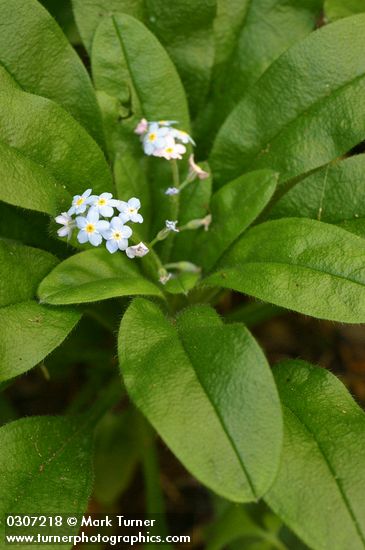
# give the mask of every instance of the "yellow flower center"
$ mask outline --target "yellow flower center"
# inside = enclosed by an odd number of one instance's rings
[[[167,153],[171,153],[175,150],[171,147],[167,147],[166,150]]]
[[[121,239],[121,233],[117,231],[115,232],[114,233],[114,238],[117,240]]]
[[[86,225],[85,231],[90,234],[94,232],[95,230],[95,225],[90,223]]]
[[[84,199],[85,198],[81,197],[76,201],[76,205],[79,206],[83,204],[84,203]]]
[[[98,201],[98,205],[100,206],[104,206],[106,203],[106,199],[104,198],[100,198]]]
[[[128,213],[133,214],[137,211],[136,210],[135,208],[131,208],[130,206],[129,211],[130,212]]]
[[[148,137],[149,141],[153,142],[154,141],[156,140],[156,134],[154,133],[150,133]]]

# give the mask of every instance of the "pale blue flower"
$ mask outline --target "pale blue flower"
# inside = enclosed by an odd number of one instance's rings
[[[123,225],[122,220],[118,217],[114,217],[111,221],[108,230],[104,231],[103,235],[106,240],[106,247],[110,253],[115,253],[118,249],[123,251],[127,249],[128,245],[128,239],[132,234],[132,230],[129,226]]]
[[[143,218],[138,212],[141,206],[140,200],[134,197],[127,202],[123,201],[118,201],[117,207],[121,214],[120,213],[119,217],[123,223],[130,221],[136,223],[143,223]]]
[[[96,208],[101,216],[111,218],[114,214],[113,207],[117,207],[119,201],[111,197],[113,197],[111,193],[104,192],[100,196],[94,195],[90,196],[88,200],[89,204]]]
[[[175,159],[182,159],[182,155],[186,152],[186,147],[182,144],[176,143],[170,133],[166,135],[164,147],[160,149],[156,149],[153,154],[153,155],[158,157],[162,157],[168,160]]]
[[[76,218],[76,225],[80,230],[78,234],[77,238],[80,244],[84,244],[89,241],[93,246],[99,246],[102,241],[102,234],[109,229],[110,223],[105,220],[99,220],[99,214],[96,208],[92,207],[88,212],[86,217],[80,217],[82,216]]]
[[[143,138],[143,145],[144,151],[146,155],[154,155],[156,151],[162,150],[166,144],[166,138],[169,133],[170,128],[166,126],[164,127],[160,127],[159,124],[154,122],[149,124],[148,132],[146,134]]]
[[[171,196],[179,194],[179,189],[175,187],[170,187],[166,189],[165,194]]]
[[[92,191],[91,189],[87,189],[82,195],[76,195],[74,196],[72,201],[72,205],[68,212],[69,215],[75,214],[81,214],[85,212],[87,207],[90,203],[89,204],[90,196]]]
[[[190,143],[195,146],[196,144],[189,134],[185,131],[173,128],[170,129],[170,134],[173,138],[178,140],[182,142],[183,144],[187,144]]]

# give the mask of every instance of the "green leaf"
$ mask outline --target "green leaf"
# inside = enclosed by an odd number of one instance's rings
[[[310,548],[321,550],[329,548],[336,550],[347,548],[358,550],[365,548],[365,519],[364,515],[365,475],[365,416],[340,381],[328,371],[299,361],[287,361],[274,368],[274,374],[283,406],[285,429],[283,454],[280,469],[273,485],[265,497],[269,505]]]
[[[27,371],[42,361],[52,351],[63,342],[66,337],[80,320],[81,314],[76,310],[69,308],[54,308],[41,305],[32,299],[0,308],[0,324],[2,328],[0,334],[0,381],[11,379]]]
[[[296,42],[304,37],[314,29],[322,7],[322,0],[306,0],[300,3],[296,0],[257,0],[253,1],[245,0],[236,1],[228,0],[218,0],[218,11],[215,28],[217,50],[216,54],[215,79],[213,86],[213,97],[208,108],[211,109],[213,127],[216,131],[249,87],[255,83],[272,62]]]
[[[210,205],[212,217],[212,222],[208,232],[201,234],[196,247],[195,261],[208,269],[214,265],[223,253],[247,228],[255,219],[269,201],[276,187],[278,175],[269,170],[261,170],[244,175],[225,185],[214,194]],[[203,249],[205,254],[200,254]]]
[[[138,228],[138,232],[141,237],[148,239],[152,212],[151,203],[151,189],[142,162],[129,152],[122,154],[117,153],[115,158],[114,167],[114,175],[118,198],[124,201],[128,201],[132,197],[138,197],[141,202],[141,212],[143,216],[143,223]]]
[[[172,294],[186,294],[195,287],[197,283],[200,278],[200,273],[182,272],[175,272],[173,277],[167,282],[164,288],[168,292]]]
[[[41,361],[56,347],[60,345],[82,316],[79,312],[66,308],[51,308],[38,304],[33,298],[40,280],[56,265],[57,260],[47,252],[11,242],[0,240],[0,324],[2,328],[0,334],[0,381],[7,380],[27,371]]]
[[[147,0],[148,18],[148,24],[150,28],[166,48],[179,72],[187,93],[192,114],[193,117],[204,104],[208,92],[214,59],[214,44],[213,23],[216,12],[216,0],[178,0],[171,4],[165,0]]]
[[[25,91],[49,98],[61,105],[75,117],[91,134],[99,143],[103,143],[103,134],[100,113],[88,74],[77,55],[69,44],[57,24],[47,11],[35,0],[0,0],[0,18],[2,22],[2,29],[0,39],[0,63],[7,69],[17,82]]]
[[[82,514],[86,509],[92,481],[92,465],[91,461],[92,439],[82,422],[73,418],[49,417],[45,416],[25,418],[5,425],[0,430],[0,513],[2,518],[7,514],[34,514],[38,515]],[[60,547],[55,544],[46,546],[53,549]],[[35,548],[41,548],[38,544]]]
[[[72,10],[71,0],[41,0],[42,4],[56,20],[60,26],[70,42],[75,45],[80,43],[80,37],[77,30]]]
[[[227,119],[217,136],[210,161],[219,185],[246,171],[262,168],[271,168],[281,173],[280,181],[284,182],[299,175],[321,166],[345,153],[365,138],[365,99],[362,93],[365,79],[365,59],[363,53],[365,46],[365,15],[358,15],[322,28],[294,46],[275,61],[255,85],[251,87]]]
[[[286,546],[282,544],[277,535],[282,523],[272,512],[267,513],[259,518],[260,509],[257,505],[239,506],[233,504],[229,504],[216,520],[208,531],[206,550],[212,550],[231,549],[233,541],[237,541],[237,548],[252,549],[266,548],[269,550],[286,550]],[[254,506],[251,517],[250,510],[251,506]]]
[[[92,302],[108,299],[108,298],[141,294],[146,295],[162,296],[160,289],[141,275],[136,261],[131,260],[122,252],[111,255],[106,249],[92,249],[75,255],[60,263],[49,275],[44,278],[39,287],[38,294],[42,302],[56,305]]]
[[[110,191],[112,187],[111,175],[102,152],[85,130],[65,111],[55,103],[44,98],[13,89],[0,94],[0,115],[2,123],[0,130],[0,169],[1,173],[0,198],[8,203],[43,212],[54,214],[63,208],[68,209],[70,198],[64,187],[73,194],[82,193],[89,185],[96,192]]]
[[[270,213],[270,218],[291,217],[305,217],[315,219],[330,223],[338,224],[345,221],[349,221],[365,217],[365,191],[364,186],[365,154],[360,154],[324,167],[300,181],[277,202]]]
[[[183,88],[175,68],[164,49],[156,38],[141,22],[125,14],[119,14],[102,18],[94,37],[92,49],[92,71],[96,89],[118,102],[114,106],[114,118],[107,115],[107,132],[118,133],[114,138],[114,147],[123,152],[120,148],[142,152],[138,137],[133,132],[138,121],[143,117],[149,120],[173,119],[179,121],[182,129],[189,130],[189,118],[187,104]]]
[[[58,262],[56,258],[47,252],[26,246],[13,242],[0,239],[0,307],[28,300],[35,295],[39,281],[47,275],[55,266]]]
[[[212,286],[220,286],[243,292],[265,301],[319,318],[351,323],[360,323],[365,321],[365,244],[363,239],[335,226],[312,220],[297,218],[288,218],[264,223],[249,230],[222,259],[218,272],[207,278],[205,282]]]
[[[61,257],[69,256],[69,251],[68,244],[60,239],[56,240],[49,235],[49,216],[38,212],[26,210],[16,207],[0,201],[0,237],[19,241],[26,245],[46,250],[50,250]]]
[[[143,299],[135,299],[123,318],[119,336],[119,355],[122,372],[128,393],[136,404],[187,469],[209,488],[228,499],[239,502],[255,500],[268,489],[276,472],[281,446],[281,416],[279,403],[269,367],[258,345],[243,325],[223,325],[215,311],[207,306],[198,306],[187,309],[172,324],[157,306]]]
[[[179,0],[172,3],[167,3],[163,0],[94,0],[73,0],[74,10],[78,26],[86,48],[91,52],[94,36],[101,18],[122,13],[135,17],[148,26],[168,52],[178,71],[187,91],[192,111],[195,113],[204,102],[208,89],[214,57],[213,21],[216,9],[216,0]]]
[[[59,211],[67,209],[67,205],[71,205],[71,197],[48,171],[18,151],[1,142],[0,143],[0,200],[10,204],[39,212],[46,213],[50,215],[54,215]]]
[[[73,10],[79,31],[84,44],[89,54],[91,53],[92,45],[95,32],[102,18],[122,12],[130,15],[138,19],[143,20],[145,11],[144,0],[72,0]]]
[[[212,190],[212,179],[210,177],[202,181],[198,179],[191,183],[183,190],[179,196],[180,203],[178,216],[178,225],[182,226],[192,220],[204,218],[208,213]],[[198,245],[196,244],[199,234],[196,230],[189,230],[177,235],[173,242],[172,253],[172,258],[177,261],[183,259],[188,259],[192,257],[192,252]],[[199,163],[204,170],[211,172],[207,163]]]
[[[1,91],[9,91],[13,90],[20,89],[20,87],[14,79],[6,69],[1,64],[0,66],[0,79]]]
[[[325,16],[329,21],[333,21],[341,18],[350,16],[359,13],[365,12],[365,5],[364,0],[325,0],[324,4],[324,8]]]

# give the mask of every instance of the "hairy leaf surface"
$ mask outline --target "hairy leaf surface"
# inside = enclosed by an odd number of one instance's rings
[[[363,92],[365,77],[365,60],[363,53],[365,46],[365,14],[347,18],[322,28],[291,48],[275,61],[255,85],[250,88],[225,122],[217,136],[210,161],[219,185],[246,171],[261,168],[271,168],[281,173],[280,181],[284,182],[299,175],[321,166],[345,153],[365,138],[365,100]]]
[[[142,276],[136,263],[126,257],[125,252],[117,252],[112,255],[107,250],[99,248],[82,252],[71,257],[62,262],[44,278],[39,287],[38,294],[42,302],[56,305],[94,302],[114,297],[133,295],[150,295],[161,296],[161,291],[157,286]]]
[[[225,498],[239,502],[254,500],[264,493],[271,484],[277,468],[281,444],[281,415],[275,387],[265,358],[253,338],[243,325],[224,325],[212,308],[200,306],[187,309],[177,318],[176,325],[170,322],[156,305],[142,299],[136,299],[128,309],[122,321],[119,337],[119,355],[123,377],[130,396],[180,460],[200,481]]]
[[[288,361],[274,367],[274,374],[283,407],[284,419],[284,447],[279,472],[265,499],[271,507],[310,548],[321,550],[327,549],[340,550],[347,548],[358,550],[365,548],[365,519],[363,514],[365,489],[365,414],[354,401],[341,382],[327,370],[299,361]]]
[[[74,116],[91,134],[100,143],[104,142],[100,113],[88,74],[81,61],[66,39],[58,25],[48,12],[35,0],[0,0],[0,9],[1,30],[0,37],[0,62],[8,71],[25,91],[49,98],[60,104]]]
[[[262,300],[316,317],[343,322],[356,323],[365,322],[365,244],[363,239],[335,226],[312,220],[297,218],[288,218],[264,223],[251,229],[240,239],[222,259],[218,271],[206,280],[209,285],[220,286],[246,293]]]

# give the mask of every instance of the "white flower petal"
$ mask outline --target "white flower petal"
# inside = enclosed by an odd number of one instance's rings
[[[98,246],[101,244],[102,240],[102,235],[99,233],[95,232],[90,234],[89,235],[89,242],[94,246]]]
[[[87,219],[84,217],[80,217],[82,216],[78,217],[77,217],[75,221],[78,228],[82,229],[86,227],[87,223]]]
[[[67,227],[65,226],[57,230],[57,233],[59,237],[64,237],[68,235],[72,231]]]
[[[125,225],[120,228],[120,232],[122,236],[122,237],[127,239],[131,236],[133,232],[131,228],[128,226]]]
[[[85,230],[80,230],[77,236],[77,239],[80,244],[86,244],[84,243],[88,242],[88,235]]]
[[[87,221],[92,223],[96,223],[99,219],[99,213],[97,208],[95,207],[91,207],[87,215]]]
[[[114,253],[118,250],[118,243],[114,240],[108,240],[106,243],[106,247],[109,252],[113,254]]]
[[[103,205],[105,206],[100,206],[99,209],[100,214],[105,217],[112,217],[114,213],[114,211],[112,207],[108,205]]]
[[[141,207],[140,199],[133,197],[128,201],[128,206],[137,210]]]
[[[128,245],[128,240],[126,239],[120,239],[117,244],[119,249],[123,251],[127,249]]]

